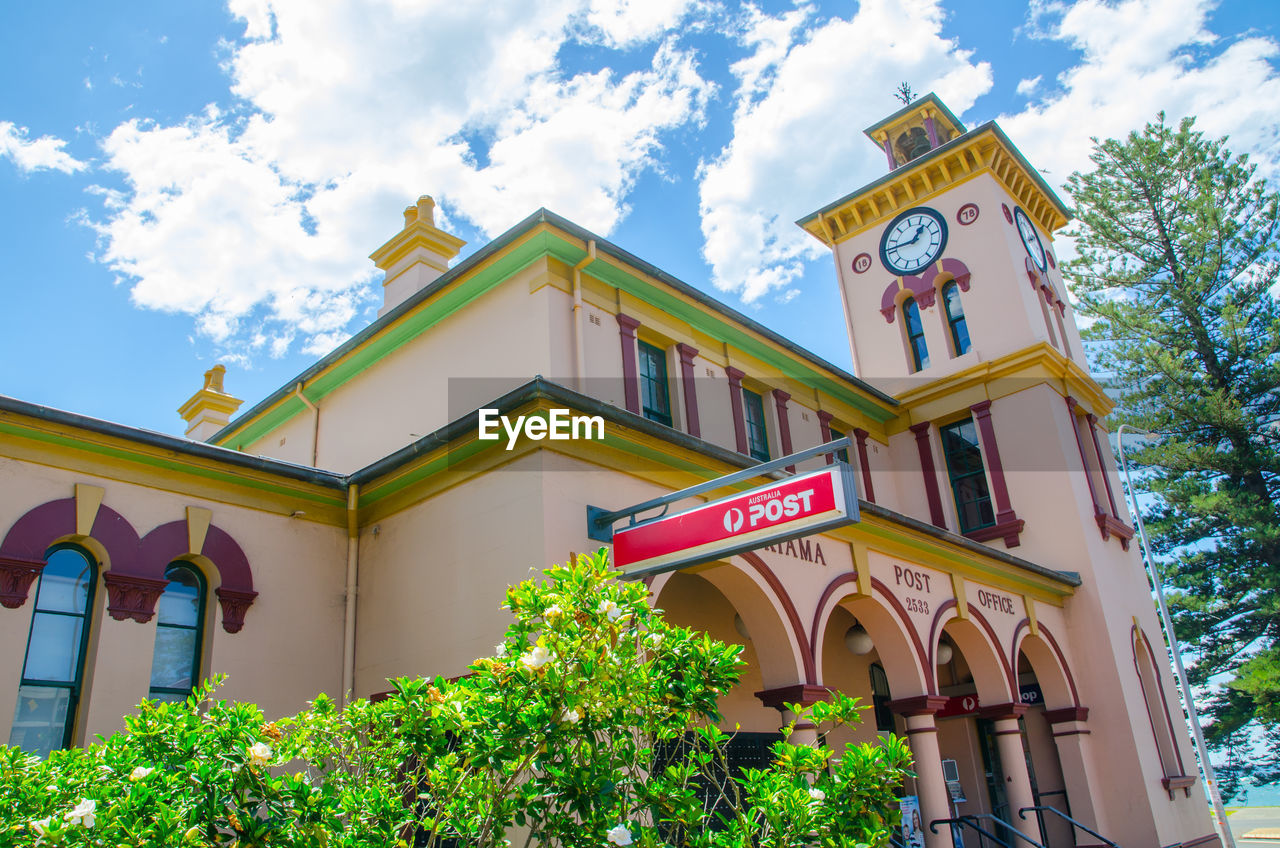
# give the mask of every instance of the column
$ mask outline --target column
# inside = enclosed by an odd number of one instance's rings
[[[792,395],[782,390],[774,388],[772,392],[775,403],[778,422],[779,444],[784,456],[790,455],[793,451],[789,421],[788,409],[787,405]],[[796,470],[794,465],[789,465],[786,469],[795,474]]]
[[[890,709],[905,717],[908,742],[913,753],[913,769],[916,774],[916,787],[924,823],[927,848],[954,848],[950,827],[940,825],[936,834],[929,827],[931,821],[952,817],[950,801],[942,770],[935,715],[947,702],[946,696],[922,695],[889,702]]]
[[[640,415],[636,337],[636,330],[640,324],[638,320],[619,312],[616,317],[620,330],[625,400],[627,410]]]
[[[785,708],[785,704],[793,704],[803,707],[807,707],[821,700],[827,700],[830,691],[827,687],[811,684],[797,684],[760,691],[753,694],[766,706],[779,711],[784,725],[794,720],[796,715]],[[798,722],[789,740],[790,744],[813,746],[818,744],[817,726],[808,722]]]
[[[931,523],[940,528],[945,529],[946,523],[933,460],[930,439],[930,422],[923,422],[911,426],[910,430],[915,434],[924,480],[930,513]]]
[[[1009,820],[1014,827],[1034,842],[1038,842],[1040,837],[1038,826],[1033,815],[1023,820],[1018,814],[1019,810],[1035,805],[1035,800],[1026,763],[1026,755],[1018,719],[1027,711],[1027,705],[1011,702],[980,709],[980,715],[993,720],[995,737],[1005,781],[1005,792],[1010,807]]]
[[[693,362],[698,353],[697,349],[684,343],[677,343],[676,348],[680,362],[682,387],[685,405],[685,419],[687,432],[692,436],[700,438],[700,425],[696,395],[695,372]]]
[[[834,417],[832,413],[820,410],[816,414],[819,422],[820,430],[820,442],[824,444],[832,440],[832,436],[830,424]],[[829,465],[834,464],[835,460],[835,454],[827,454],[825,462]]]
[[[1012,507],[990,412],[991,400],[985,400],[970,406],[979,432],[986,464],[992,482],[992,494],[996,511],[996,525],[985,532],[993,534],[987,538],[1002,536],[1007,547],[1017,547],[1020,543],[1019,535],[1025,523],[1017,517]]]
[[[1065,401],[1069,411],[1070,425],[1075,436],[1079,453],[1092,502],[1095,516],[1105,515],[1099,502],[1092,475],[1087,459],[1083,442],[1080,435],[1076,411],[1078,401],[1070,396],[1066,396]]]
[[[740,370],[730,366],[725,369],[729,385],[731,408],[735,432],[736,450],[741,454],[748,455],[748,448],[741,385],[741,381],[745,374]]]
[[[1086,725],[1089,709],[1084,707],[1070,707],[1045,711],[1044,718],[1050,726],[1057,750],[1067,796],[1070,801],[1070,815],[1091,830],[1099,831],[1099,820],[1088,775],[1087,759],[1085,748],[1090,731]],[[1087,834],[1077,833],[1077,838],[1087,843],[1095,842]]]

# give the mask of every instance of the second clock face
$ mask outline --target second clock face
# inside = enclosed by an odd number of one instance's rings
[[[1034,263],[1042,271],[1046,270],[1046,254],[1037,232],[1034,226],[1024,211],[1019,207],[1014,210],[1014,219],[1024,246]]]
[[[941,214],[930,208],[916,207],[901,214],[890,223],[882,237],[880,248],[881,259],[886,268],[898,275],[915,273],[936,260],[943,252],[947,239],[947,228],[945,220]]]

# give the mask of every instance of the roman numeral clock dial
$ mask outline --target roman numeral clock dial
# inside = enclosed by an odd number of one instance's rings
[[[903,212],[888,225],[881,239],[880,258],[885,267],[896,275],[915,274],[938,259],[945,248],[947,239],[947,225],[942,215],[934,210],[926,207],[918,207]]]

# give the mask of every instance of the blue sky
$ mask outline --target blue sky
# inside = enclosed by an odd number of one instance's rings
[[[533,16],[526,2],[188,2],[5,4],[0,15],[0,197],[0,280],[7,308],[0,338],[0,394],[160,431],[182,433],[176,410],[215,361],[228,365],[227,389],[252,404],[374,318],[381,289],[367,255],[400,227],[400,210],[424,192],[436,196],[444,225],[477,248],[537,208],[546,205],[847,368],[849,361],[831,260],[791,222],[883,173],[883,159],[860,130],[898,105],[891,94],[900,81],[938,93],[969,126],[994,118],[1055,186],[1087,163],[1090,137],[1124,134],[1165,109],[1171,117],[1191,114],[1274,177],[1280,155],[1280,3],[1189,0],[792,3],[739,4],[709,0],[542,0]]]

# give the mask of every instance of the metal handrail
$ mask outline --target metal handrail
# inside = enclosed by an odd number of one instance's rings
[[[937,819],[930,822],[930,830],[934,833],[938,833],[935,825],[943,823],[970,827],[984,837],[991,840],[1004,848],[1015,848],[1015,846],[980,827],[977,822],[984,819],[994,821],[1005,829],[1034,848],[1046,848],[1044,846],[1022,833],[1011,823],[991,814],[969,814],[949,819]]]
[[[1040,822],[1043,834],[1043,821],[1042,812],[1047,811],[1052,812],[1075,827],[1098,839],[1103,843],[1111,848],[1121,848],[1118,844],[1100,834],[1059,810],[1050,806],[1030,806],[1019,809],[1019,817],[1025,820],[1027,811],[1035,811]]]

